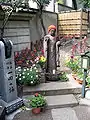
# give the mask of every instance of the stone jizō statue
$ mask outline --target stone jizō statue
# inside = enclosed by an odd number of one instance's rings
[[[47,60],[46,69],[46,73],[56,74],[57,62],[57,60],[56,60],[58,56],[57,54],[57,50],[58,48],[57,47],[59,43],[60,45],[60,41],[58,41],[55,35],[56,31],[56,26],[52,25],[51,24],[48,28],[48,33],[44,38],[43,46],[44,50],[44,56],[45,56]]]

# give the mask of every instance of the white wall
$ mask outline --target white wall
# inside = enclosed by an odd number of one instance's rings
[[[70,7],[72,7],[72,0],[66,0],[66,5]]]
[[[35,2],[32,1],[34,0],[29,0],[29,6],[30,8],[34,8],[37,9],[37,3]]]
[[[54,0],[51,0],[49,5],[45,7],[45,10],[48,11],[54,12]]]

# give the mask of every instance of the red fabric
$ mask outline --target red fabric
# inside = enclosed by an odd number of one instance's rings
[[[56,26],[52,25],[51,24],[48,28],[48,33],[51,29],[55,29],[56,31]]]

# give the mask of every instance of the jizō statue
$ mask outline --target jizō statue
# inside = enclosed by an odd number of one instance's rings
[[[57,45],[60,44],[60,40],[58,43],[56,37],[55,38],[56,28],[54,25],[50,25],[48,28],[48,33],[44,38],[43,46],[44,48],[44,55],[46,58],[47,59],[46,70],[47,73],[55,74],[56,72],[57,63],[56,62],[57,54],[56,56],[57,49]]]

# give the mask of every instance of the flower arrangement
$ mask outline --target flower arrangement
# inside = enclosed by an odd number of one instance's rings
[[[70,57],[66,60],[65,65],[70,68],[73,72],[77,72],[80,68],[80,59],[81,58],[72,56]]]
[[[17,84],[31,85],[34,85],[39,83],[39,78],[38,69],[35,65],[34,67],[28,68],[22,68],[20,67],[16,68],[16,78]]]
[[[41,75],[40,72],[43,68],[45,64],[46,60],[46,59],[43,55],[43,50],[40,51],[39,49],[39,51],[35,49],[32,51],[29,49],[27,48],[25,49],[20,52],[15,52],[15,58],[16,74],[16,78],[17,84],[33,85],[37,84],[38,82],[39,84],[39,80],[41,76],[39,75]]]
[[[15,52],[15,57],[14,55],[15,61],[15,66],[18,67],[18,66],[25,67],[30,67],[34,65],[32,64],[37,64],[39,61],[39,59],[42,59],[43,54],[43,50],[39,51],[35,49],[32,51],[30,49],[26,48],[27,49],[24,49],[20,52]]]

